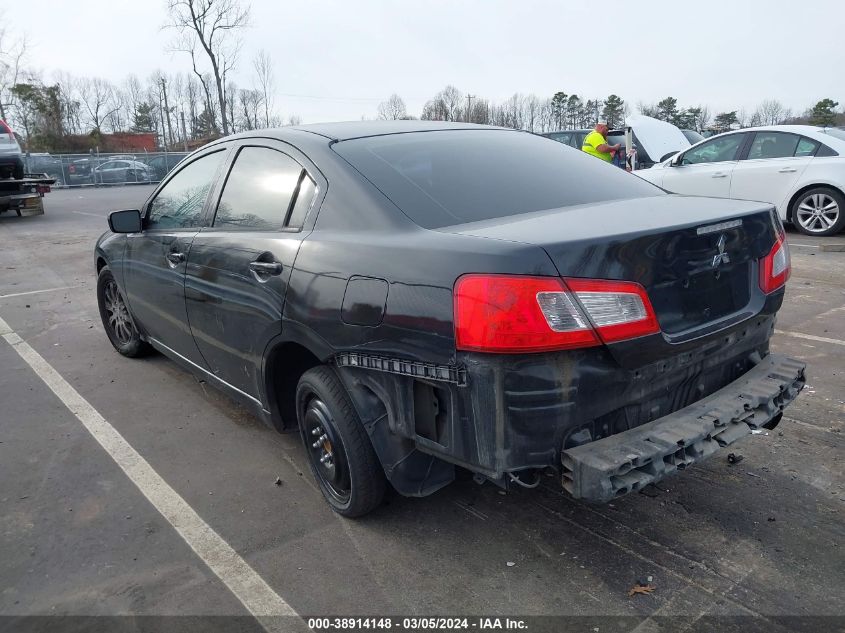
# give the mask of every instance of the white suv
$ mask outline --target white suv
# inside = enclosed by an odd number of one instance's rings
[[[781,125],[742,129],[708,138],[649,169],[635,172],[639,176],[671,192],[682,194],[765,201],[775,205],[781,218],[794,224],[804,234],[823,236],[836,234],[845,226],[845,130],[811,126]]]

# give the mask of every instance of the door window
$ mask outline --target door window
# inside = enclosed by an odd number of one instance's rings
[[[769,159],[791,157],[795,154],[800,137],[794,134],[766,131],[768,132],[757,132],[751,145],[747,158],[748,160],[761,159]]]
[[[731,134],[726,136],[715,138],[696,147],[686,152],[683,156],[682,164],[696,164],[729,161],[735,160],[738,151],[745,137],[745,134]]]
[[[820,145],[820,143],[806,137],[801,137],[799,141],[794,155],[797,157],[807,157],[814,156]]]
[[[226,152],[221,150],[197,159],[186,166],[173,176],[149,204],[145,228],[150,229],[176,229],[196,227],[200,222],[204,205],[218,168],[224,159]]]
[[[244,147],[239,153],[226,181],[217,209],[214,226],[218,227],[257,230],[278,230],[282,228],[304,168],[288,156],[278,151],[263,147]]]

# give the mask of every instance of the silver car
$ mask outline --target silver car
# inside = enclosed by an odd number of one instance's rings
[[[24,175],[24,164],[21,149],[14,134],[11,129],[5,121],[0,120],[0,178],[10,178],[21,179]]]

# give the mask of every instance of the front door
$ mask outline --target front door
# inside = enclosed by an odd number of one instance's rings
[[[263,357],[269,342],[281,333],[283,308],[287,286],[298,249],[303,238],[302,223],[315,197],[316,171],[309,173],[284,145],[244,145],[238,151],[219,198],[211,225],[195,235],[188,259],[186,285],[187,312],[194,340],[209,368],[219,379],[256,400],[260,400]]]
[[[746,137],[742,132],[717,137],[693,147],[682,154],[677,165],[665,168],[665,174],[662,187],[671,193],[725,198],[729,198],[732,172],[737,163],[737,157]]]
[[[190,333],[185,306],[184,282],[186,265],[193,240],[202,224],[205,204],[227,152],[225,147],[200,156],[184,166],[158,190],[147,204],[144,213],[144,230],[140,233],[128,235],[125,257],[124,280],[128,303],[140,330],[151,338],[192,362],[202,366],[202,361]]]

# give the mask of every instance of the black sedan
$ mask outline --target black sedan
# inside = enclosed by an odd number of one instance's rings
[[[156,349],[248,405],[278,430],[298,429],[317,481],[331,508],[348,517],[362,514],[378,506],[388,483],[402,495],[425,496],[453,481],[458,466],[500,486],[535,486],[542,471],[557,470],[563,487],[576,498],[605,502],[683,469],[764,425],[772,427],[804,384],[804,364],[769,352],[769,341],[791,266],[781,224],[770,205],[669,195],[645,181],[561,144],[513,130],[431,122],[321,124],[250,133],[214,141],[183,160],[140,209],[111,213],[110,229],[96,244],[97,295],[105,331],[117,351],[131,358]]]

